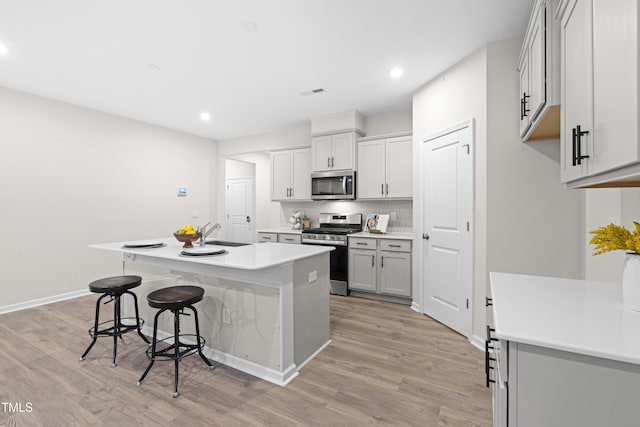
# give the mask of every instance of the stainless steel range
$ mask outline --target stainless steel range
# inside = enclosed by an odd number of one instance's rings
[[[331,293],[344,296],[348,295],[348,288],[347,284],[348,276],[348,259],[347,236],[349,234],[362,231],[362,214],[358,213],[350,214],[322,213],[319,219],[320,227],[308,229],[302,231],[302,244],[309,244],[333,246],[337,249],[330,252],[330,275]]]

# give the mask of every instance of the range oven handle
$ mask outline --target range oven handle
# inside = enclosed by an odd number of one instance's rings
[[[347,246],[347,243],[342,241],[330,241],[326,240],[320,241],[305,240],[303,237],[302,242],[304,244],[318,245],[331,246]]]

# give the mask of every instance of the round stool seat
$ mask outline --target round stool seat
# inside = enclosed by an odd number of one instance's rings
[[[117,276],[105,278],[94,281],[89,284],[89,288],[92,292],[99,293],[123,291],[137,287],[143,282],[141,276],[127,275]]]
[[[156,308],[174,310],[189,306],[203,299],[204,289],[200,287],[184,285],[164,288],[151,292],[147,297],[150,306]]]

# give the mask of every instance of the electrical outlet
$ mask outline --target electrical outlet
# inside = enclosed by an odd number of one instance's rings
[[[222,320],[223,324],[229,324],[231,323],[230,316],[230,311],[227,307],[223,307],[222,316]]]
[[[308,282],[311,283],[317,280],[317,270],[315,270],[310,272],[309,273],[309,277]]]

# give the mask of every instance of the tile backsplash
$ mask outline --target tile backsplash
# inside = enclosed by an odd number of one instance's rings
[[[281,202],[280,217],[280,226],[284,228],[290,227],[289,218],[296,210],[302,212],[311,218],[311,227],[317,227],[319,224],[319,215],[322,213],[362,213],[364,221],[369,213],[384,214],[396,213],[396,219],[390,219],[387,232],[412,232],[413,227],[412,222],[412,201],[394,201],[380,200],[378,201],[326,201],[304,202]]]

